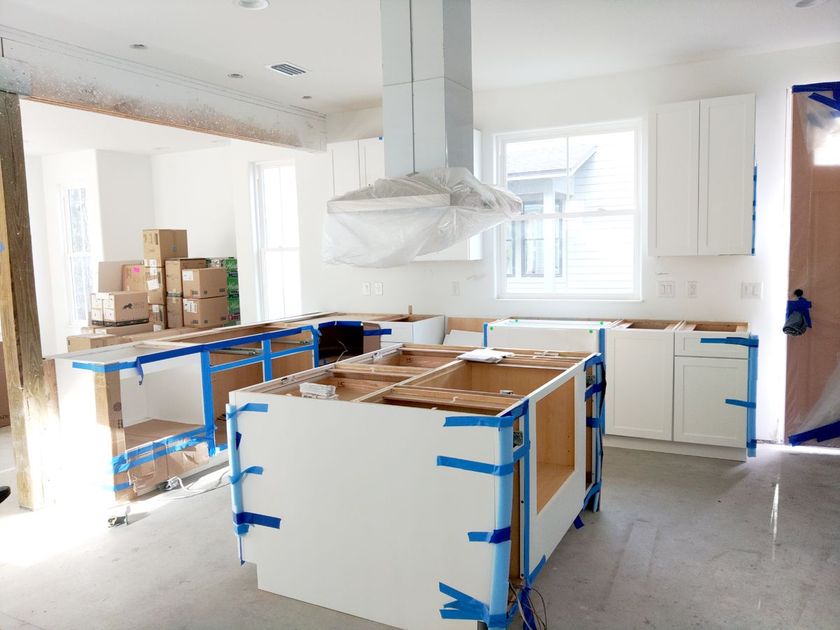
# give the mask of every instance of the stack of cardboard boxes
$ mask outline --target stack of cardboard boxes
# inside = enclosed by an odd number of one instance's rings
[[[182,270],[183,312],[183,322],[186,327],[204,328],[225,326],[228,322],[227,273],[226,269],[215,267]]]
[[[149,229],[143,231],[143,256],[145,280],[151,321],[157,330],[172,327],[167,321],[167,309],[166,300],[167,294],[165,270],[166,260],[184,258],[188,256],[187,230],[167,229]]]
[[[178,328],[184,326],[183,305],[183,286],[182,273],[187,270],[200,269],[206,267],[206,258],[179,258],[167,260],[165,264],[166,302],[167,323],[170,328]]]

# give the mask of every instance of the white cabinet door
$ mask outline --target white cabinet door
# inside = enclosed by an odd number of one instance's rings
[[[743,359],[730,359],[691,357],[676,357],[674,377],[674,441],[744,448],[746,443],[746,409],[740,406],[726,404],[725,399],[746,400],[748,376],[747,361]]]
[[[650,126],[649,165],[649,254],[658,256],[696,255],[698,219],[699,101],[687,102],[658,106],[653,113]]]
[[[699,254],[751,254],[753,230],[753,189],[755,117],[755,96],[751,94],[700,100],[700,125],[699,232]]]
[[[674,333],[660,330],[615,330],[607,329],[606,334],[607,347],[606,360],[607,367],[606,428],[608,434],[662,440],[672,440],[673,399]]]
[[[376,137],[357,141],[360,158],[361,187],[372,185],[377,180],[385,177],[385,155],[384,142],[382,137]]]
[[[348,141],[333,143],[328,146],[332,171],[332,193],[333,197],[339,196],[351,191],[358,190],[361,186],[359,142],[355,140]]]

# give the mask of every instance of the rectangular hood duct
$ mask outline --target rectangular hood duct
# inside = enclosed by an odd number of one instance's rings
[[[470,0],[381,0],[383,63],[383,117],[386,177],[363,189],[348,193],[329,202],[324,224],[322,260],[364,267],[392,267],[410,263],[415,257],[442,250],[504,222],[522,211],[522,202],[511,193],[481,184],[473,175],[473,145]]]
[[[470,0],[381,0],[382,55],[383,59],[383,117],[386,176],[395,177],[438,168],[461,167],[473,172],[473,117]]]

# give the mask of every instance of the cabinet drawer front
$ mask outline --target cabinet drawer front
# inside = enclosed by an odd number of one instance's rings
[[[747,396],[747,364],[746,360],[691,357],[676,357],[674,373],[674,441],[744,448],[746,441],[746,411],[743,407],[726,404],[725,399],[745,400]]]
[[[700,339],[724,339],[728,337],[737,337],[748,338],[747,334],[706,332],[690,332],[676,332],[675,337],[675,356],[709,357],[747,359],[748,355],[748,347],[739,345],[719,343],[702,343]]]

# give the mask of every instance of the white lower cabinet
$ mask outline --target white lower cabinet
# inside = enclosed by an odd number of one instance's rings
[[[607,353],[606,362],[607,366],[606,425],[607,434],[661,440],[673,440],[673,381],[674,359],[674,332],[660,330],[608,330],[606,331]]]
[[[739,359],[690,357],[675,357],[674,374],[674,441],[721,446],[744,447],[746,440],[745,412],[743,407],[725,403],[726,399],[744,401],[747,397],[747,361]]]

